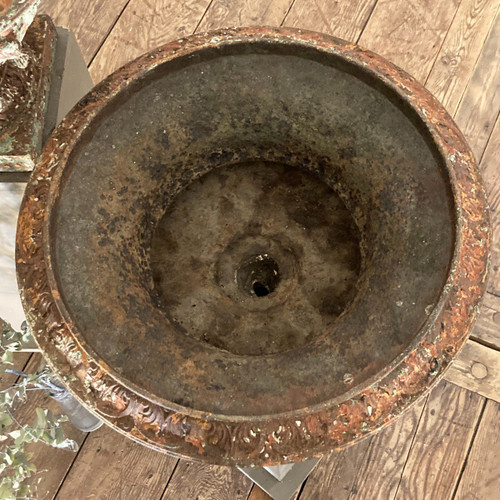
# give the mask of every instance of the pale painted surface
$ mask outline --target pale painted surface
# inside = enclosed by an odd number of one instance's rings
[[[16,226],[19,209],[25,185],[24,183],[0,183],[0,317],[12,324],[14,328],[18,329],[24,319],[24,315],[18,292],[15,267],[15,242]]]

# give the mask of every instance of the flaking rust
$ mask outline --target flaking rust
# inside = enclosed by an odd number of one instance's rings
[[[28,185],[20,213],[17,240],[17,266],[21,296],[33,332],[51,367],[86,406],[123,434],[162,452],[223,465],[273,465],[301,460],[349,445],[387,425],[424,395],[441,377],[468,337],[484,292],[491,235],[485,197],[472,155],[457,127],[441,105],[417,81],[376,54],[334,38],[301,30],[253,27],[224,30],[174,41],[129,63],[98,85],[76,106],[50,138]],[[158,344],[169,364],[179,366],[179,384],[202,386],[194,397],[206,398],[202,409],[185,401],[170,401],[157,393],[168,367],[153,374],[146,388],[126,379],[123,364],[117,368],[95,352],[97,339],[83,330],[62,299],[53,228],[58,209],[63,207],[71,154],[82,151],[99,133],[100,119],[129,102],[119,96],[130,96],[148,80],[158,78],[163,67],[213,57],[232,46],[299,54],[311,54],[324,63],[334,60],[339,68],[348,68],[402,109],[410,123],[416,123],[433,151],[450,187],[453,216],[453,245],[437,299],[421,305],[420,324],[410,341],[401,342],[400,352],[382,368],[360,348],[354,353],[362,368],[352,364],[339,373],[335,385],[338,395],[321,400],[322,378],[316,375],[317,393],[307,385],[307,374],[314,369],[313,349],[332,349],[339,362],[350,353],[352,338],[337,340],[319,333],[315,339],[299,339],[292,349],[264,343],[261,351],[247,352],[243,340],[237,344],[223,336],[198,338],[175,317],[168,317],[170,344]],[[117,210],[133,195],[138,197],[163,182],[176,195],[215,167],[223,170],[228,162],[246,161],[245,154],[270,164],[307,165],[310,172],[326,177],[330,166],[325,158],[290,149],[266,151],[251,140],[248,149],[215,146],[198,170],[192,156],[192,172],[181,166],[164,182],[163,163],[154,164],[155,156],[171,149],[174,141],[185,140],[189,147],[179,154],[189,155],[216,122],[215,113],[208,128],[190,123],[169,128],[170,134],[149,136],[144,127],[137,134],[145,155],[135,157],[137,147],[120,146],[121,129],[110,140],[121,164],[136,165],[137,178],[120,179],[119,169],[108,190],[102,190],[101,222],[90,245],[95,259],[108,259],[119,232],[127,230],[128,219]],[[258,382],[263,388],[273,369],[278,369],[280,357],[303,368],[304,380],[298,377],[283,390],[270,382],[266,389],[275,398],[278,411],[266,414],[266,391],[248,395],[247,412],[233,410],[247,395],[234,393],[223,373],[266,360],[269,373],[261,372]],[[223,284],[225,305],[236,296],[253,311],[285,292],[269,288],[263,268],[255,271],[259,287],[245,289],[253,274],[244,274],[239,291],[237,279],[225,281],[225,268],[231,270],[233,262],[254,262],[234,243],[229,254],[214,265],[218,285]],[[294,277],[302,257],[293,245],[273,240],[269,252],[260,251],[260,260],[293,291],[302,285]],[[386,178],[396,168],[390,164],[372,184],[376,208],[393,220],[394,230],[405,225],[406,191],[394,187],[395,200],[387,201]],[[155,322],[153,310],[142,308],[148,301],[160,300],[156,290],[142,300],[139,290],[125,299],[128,318],[137,318],[135,336],[149,338],[142,324]],[[356,206],[364,193],[345,188],[346,167],[329,180],[355,216],[357,226],[366,231],[367,219]],[[132,280],[136,261],[147,267],[142,247],[121,246],[122,280]],[[130,221],[135,214],[150,214],[153,228],[165,210],[144,196],[141,203],[130,203]],[[336,164],[349,166],[359,152],[347,138],[336,146]],[[305,210],[292,214],[308,235],[324,226],[322,218],[311,220]],[[313,303],[322,316],[337,314],[322,295]],[[144,355],[143,372],[155,358],[133,350],[128,363],[135,367]],[[357,323],[359,335],[366,329],[373,341],[379,333],[368,318]],[[370,292],[363,263],[356,284],[359,295]],[[389,308],[386,317],[412,307],[399,299]],[[288,175],[289,193],[305,180],[298,174]],[[363,259],[370,259],[370,247],[362,237],[359,246]],[[136,344],[125,335],[125,324],[117,350]],[[117,323],[124,317],[118,307],[106,311]],[[252,167],[257,180],[268,173],[260,164]],[[286,123],[278,122],[280,138],[291,133]],[[320,212],[325,208],[305,196],[306,205]],[[392,269],[378,270],[380,281],[389,280]],[[355,298],[343,317],[355,313],[359,299]],[[262,233],[249,233],[260,250]],[[280,189],[266,178],[266,192]],[[168,242],[169,253],[173,254],[180,241]],[[145,237],[154,238],[152,229],[142,226]],[[430,205],[432,198],[421,188],[422,199]],[[179,123],[186,103],[179,98]],[[226,202],[228,218],[236,208]],[[274,118],[265,113],[262,127]],[[208,371],[206,360],[212,360],[213,372]],[[146,272],[140,279],[154,281]],[[314,404],[299,405],[309,397]],[[108,296],[99,298],[106,308]],[[212,382],[219,377],[227,386]],[[217,411],[218,400],[226,411]],[[270,297],[254,298],[257,292]],[[231,129],[241,126],[235,120]]]
[[[4,15],[0,15],[0,71],[1,75],[0,92],[0,171],[29,172],[33,169],[42,148],[42,136],[45,120],[45,114],[50,85],[50,75],[55,51],[56,39],[55,27],[48,16],[38,16],[33,20],[37,2],[30,1],[22,2],[15,0],[12,4],[0,6]]]

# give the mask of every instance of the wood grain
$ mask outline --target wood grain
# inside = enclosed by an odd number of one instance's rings
[[[468,390],[473,391],[495,401],[500,402],[500,352],[473,341],[466,343],[460,354],[445,374],[445,379]]]
[[[500,475],[499,471],[500,457],[500,403],[488,400],[473,444],[468,457],[466,465],[457,490],[456,500],[492,500],[500,497]]]
[[[370,500],[385,500],[394,498],[398,487],[399,481],[404,469],[409,451],[421,418],[427,398],[424,398],[403,416],[371,438],[368,450],[364,457],[363,461],[357,471],[357,477],[354,489],[348,498],[370,498]]]
[[[196,499],[199,500],[246,500],[252,487],[252,482],[242,473],[235,468],[216,466],[194,462],[180,460],[164,494],[162,500]]]
[[[351,493],[357,491],[356,480],[358,476],[357,472],[363,462],[369,447],[370,441],[370,437],[355,445],[339,451],[334,451],[323,457],[306,481],[305,485],[299,497],[300,500],[310,500],[324,498],[325,492],[328,492],[328,498],[334,498],[338,500],[348,499]]]
[[[101,44],[105,40],[122,10],[129,0],[79,0],[75,2],[47,0],[42,0],[38,13],[45,13],[51,16],[56,25],[64,27],[73,31],[77,39],[84,58],[88,65],[91,61]]]
[[[269,495],[256,485],[254,485],[247,500],[274,500]]]
[[[76,457],[76,453],[71,451],[58,449],[48,446],[40,442],[31,444],[26,449],[33,454],[33,462],[37,468],[37,473],[26,482],[36,488],[37,493],[36,498],[40,499],[53,498],[68,471]],[[50,410],[56,414],[61,412],[57,402],[51,398],[42,390],[29,391],[27,401],[18,405],[14,413],[16,419],[21,425],[34,423],[35,418],[35,411],[38,407]],[[83,442],[86,435],[74,427],[67,421],[63,426],[67,437],[74,440],[79,444]],[[26,373],[34,373],[39,369],[42,358],[40,354],[34,354],[25,368]]]
[[[451,498],[477,424],[485,398],[448,383],[441,383],[430,394],[412,445],[395,498],[399,500],[428,499],[432,498],[443,500]]]
[[[359,43],[385,57],[405,70],[421,82],[425,82],[443,42],[459,4],[459,0],[442,1],[428,0],[379,0],[372,14],[360,39]]]
[[[493,233],[491,263],[488,284],[488,290],[495,295],[500,296],[500,170],[499,166],[500,150],[500,117],[494,126],[480,165],[481,172],[485,183],[490,208],[491,222]],[[500,73],[497,82],[497,86],[500,87]],[[500,100],[498,105],[500,108]]]
[[[459,106],[455,119],[467,139],[470,146],[477,159],[480,160],[498,116],[500,107],[500,15],[498,11],[492,28],[483,48],[465,94]]]
[[[498,0],[463,0],[460,5],[437,57],[429,77],[426,82],[426,87],[436,96],[452,115],[454,114],[470,78],[499,6]]]
[[[23,371],[29,360],[32,353],[16,352],[13,356],[13,364],[8,366],[8,367],[16,370]],[[18,377],[17,375],[9,373],[0,373],[0,391],[7,388],[14,384]]]
[[[210,5],[196,32],[202,32],[224,27],[262,25],[277,26],[281,25],[293,0],[246,0],[239,2],[232,0],[214,0]]]
[[[291,9],[284,23],[287,26],[296,27],[315,31],[319,31],[354,42],[358,40],[377,0],[341,0],[332,2],[317,0],[296,0]]]
[[[162,454],[130,440],[105,425],[89,434],[85,444],[81,449],[57,496],[59,500],[90,499],[128,500],[146,498],[150,500],[160,499],[166,484],[177,462],[176,458]]]
[[[500,350],[500,297],[487,293],[484,298],[480,313],[475,326],[471,334],[471,339],[480,341],[495,349]]]
[[[169,0],[130,0],[127,6],[90,66],[90,72],[94,82],[98,82],[125,63],[150,50],[169,41],[192,34],[196,28],[211,0],[188,0],[181,2],[173,2]]]

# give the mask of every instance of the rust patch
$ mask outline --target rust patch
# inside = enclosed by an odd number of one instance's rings
[[[56,41],[56,33],[55,28],[49,16],[37,16],[29,28],[20,47],[26,60],[26,67],[18,67],[15,60],[8,60],[0,66],[1,80],[0,119],[0,170],[23,172],[32,170],[42,149],[42,136],[45,118],[45,113],[50,83],[50,73],[54,57]]]

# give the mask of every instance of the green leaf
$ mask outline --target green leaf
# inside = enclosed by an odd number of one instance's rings
[[[65,439],[64,432],[62,426],[59,425],[55,430],[55,441],[57,445],[61,444],[64,440]]]
[[[14,440],[14,442],[15,446],[19,446],[20,447],[26,441],[27,441],[26,437],[26,433],[24,429],[21,429],[19,434]]]
[[[6,464],[7,466],[11,466],[13,462],[13,457],[10,451],[10,447],[8,447],[3,450],[3,460]]]
[[[28,330],[26,330],[23,334],[22,332],[21,341],[24,344],[31,344],[35,343],[35,341],[30,331]]]
[[[47,409],[45,410],[44,410],[46,417],[48,423],[52,425],[54,425],[54,416],[52,411],[48,409]]]
[[[13,422],[12,418],[10,416],[7,412],[0,414],[0,429],[2,429],[6,427],[11,425]]]
[[[14,439],[16,439],[23,434],[23,431],[18,429],[19,430],[15,430],[8,433],[8,435]]]
[[[2,363],[12,365],[13,363],[13,352],[10,350],[6,350],[1,356],[1,361]]]
[[[0,481],[0,499],[3,500],[12,500],[16,498],[16,494],[15,493],[12,489],[12,484],[9,478],[2,478]]]
[[[30,498],[31,496],[31,489],[30,485],[22,484],[18,492],[18,496],[22,498]]]
[[[25,444],[39,440],[51,446],[75,451],[79,448],[75,441],[65,438],[62,422],[67,420],[67,415],[55,415],[48,409],[36,408],[33,426],[25,425],[20,428],[9,429],[15,422],[8,412],[12,406],[26,399],[27,389],[40,388],[40,380],[42,376],[46,376],[48,372],[44,371],[21,377],[18,382],[4,392],[0,392],[0,442],[5,440],[0,451],[0,500],[10,500],[18,498],[32,498],[32,491],[30,485],[23,484],[36,470],[36,466],[30,461],[33,453],[25,451]],[[30,335],[25,330],[22,334],[6,326],[0,320],[0,357],[1,361],[0,374],[5,370],[5,366],[13,361],[12,351],[20,349],[22,342],[30,341]]]
[[[28,471],[33,472],[33,473],[37,471],[37,467],[32,463],[31,462],[27,462],[25,465]]]
[[[46,427],[47,421],[45,411],[41,408],[37,408],[36,411],[35,427],[38,428],[42,429]]]

